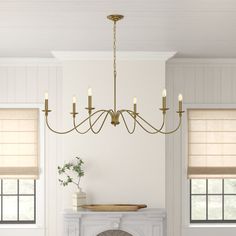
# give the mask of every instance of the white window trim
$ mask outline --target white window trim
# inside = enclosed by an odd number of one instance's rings
[[[187,110],[190,109],[236,109],[236,104],[184,104],[183,107],[186,112],[184,116],[183,115],[182,137],[182,177],[182,227],[185,228],[220,228],[218,227],[225,228],[236,228],[236,224],[234,223],[231,224],[227,223],[218,223],[212,224],[208,223],[204,224],[203,223],[199,224],[191,224],[190,221],[190,216],[189,191],[190,193],[189,185],[190,187],[189,181],[187,178],[187,168],[188,162],[187,164],[188,156],[188,125]]]
[[[45,139],[44,116],[41,111],[44,107],[43,104],[22,104],[18,103],[20,104],[0,104],[0,109],[5,108],[17,108],[21,109],[28,108],[34,108],[39,109],[39,135],[40,151],[39,149],[40,155],[40,175],[38,181],[37,179],[36,196],[36,223],[34,224],[0,224],[0,229],[25,229],[23,228],[30,229],[45,229],[45,159],[45,144]]]

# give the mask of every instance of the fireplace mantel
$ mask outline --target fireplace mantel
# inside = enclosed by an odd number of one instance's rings
[[[76,212],[71,210],[64,210],[64,236],[96,236],[100,233],[104,232],[108,230],[121,230],[126,232],[134,236],[165,236],[165,218],[166,214],[164,209],[145,209],[135,212],[103,212],[81,211]]]

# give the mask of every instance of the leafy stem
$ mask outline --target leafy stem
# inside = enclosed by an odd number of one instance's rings
[[[64,177],[64,179],[59,179],[59,183],[60,182],[62,186],[66,186],[71,183],[74,184],[80,189],[80,185],[81,177],[85,176],[84,175],[84,172],[83,167],[84,163],[82,159],[78,157],[75,158],[77,159],[73,162],[71,162],[65,163],[62,167],[58,166],[58,171],[59,175],[63,175]],[[71,177],[74,176],[75,174],[75,177]]]

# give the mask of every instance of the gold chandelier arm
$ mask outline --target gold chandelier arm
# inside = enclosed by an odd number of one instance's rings
[[[98,134],[100,132],[104,125],[107,118],[110,113],[110,110],[106,110],[108,111],[103,111],[103,113],[92,123],[91,117],[89,118],[89,122],[90,128],[89,128],[94,134]],[[96,132],[93,128],[94,125],[104,113],[107,113],[104,118],[100,127]]]
[[[71,132],[75,129],[73,128],[66,131],[57,131],[50,127],[48,120],[48,116],[45,116],[46,124],[49,129],[50,130],[55,133],[58,134],[66,134]]]
[[[170,131],[164,132],[166,131],[159,130],[159,133],[164,134],[171,134],[175,132],[180,128],[182,121],[182,113],[183,112],[179,113],[179,120],[178,124],[176,128]],[[142,116],[137,115],[141,120],[152,128],[155,129],[155,127],[151,125],[151,124],[141,117]]]
[[[145,131],[150,134],[154,134],[161,133],[163,132],[161,131],[163,128],[165,124],[165,114],[163,114],[163,120],[161,125],[159,129],[156,128],[152,125],[143,119],[140,115],[136,114],[136,121],[139,126]],[[137,118],[139,118],[145,122],[148,126],[154,130],[155,131],[151,131],[144,127],[141,122],[139,122]],[[121,110],[121,112],[126,112],[134,119],[133,111],[129,110]]]
[[[177,131],[180,127],[182,123],[182,116],[179,116],[179,122],[177,126],[174,130],[165,132],[160,132],[163,134],[171,134]]]
[[[164,113],[163,116],[162,123],[159,129],[157,128],[156,128],[148,122],[138,114],[137,117],[140,119],[146,124],[154,130],[155,130],[154,132],[148,131],[153,134],[159,133],[163,133],[163,132],[162,130],[165,124],[165,120],[166,116]],[[143,125],[139,125],[143,128],[144,130],[144,126]],[[146,132],[146,127],[145,130]]]
[[[84,131],[79,131],[77,127],[76,126],[76,122],[74,117],[73,119],[73,125],[75,129],[76,132],[80,134],[86,134],[90,129],[90,128]]]
[[[98,110],[96,111],[88,116],[88,117],[77,125],[76,124],[76,128],[75,126],[74,129],[79,127],[87,121],[92,117],[98,113],[101,112],[108,112],[108,110]]]
[[[76,132],[80,134],[85,134],[91,130],[91,128],[90,126],[87,130],[83,131],[79,131],[77,127],[76,128],[76,124],[75,117],[73,119],[73,124]],[[102,111],[102,112],[96,119],[93,123],[92,126],[93,127],[97,122],[100,118],[106,111]]]
[[[161,133],[165,123],[165,115],[163,115],[163,121],[160,128],[158,129],[151,125],[151,124],[144,122],[147,124],[148,124],[148,126],[152,128],[154,131],[150,131],[142,125],[142,123],[137,120],[137,122],[141,128],[145,131],[150,134],[154,134]],[[136,116],[139,118],[141,118],[141,116]],[[145,121],[144,119],[141,120]]]
[[[48,119],[48,115],[45,115],[46,124],[49,129],[50,130],[55,133],[58,134],[67,134],[71,132],[82,125],[83,124],[93,116],[99,112],[104,111],[108,111],[106,110],[99,110],[95,112],[90,115],[85,119],[77,125],[75,126],[77,127],[74,127],[66,131],[57,131],[54,129],[50,127]]]
[[[134,120],[133,128],[134,129],[130,130],[125,119],[124,114],[123,116],[122,112],[119,111],[119,115],[120,114],[122,118],[126,128],[129,134],[133,134],[136,128],[136,123],[137,125],[136,118],[135,120],[134,116],[132,116]]]

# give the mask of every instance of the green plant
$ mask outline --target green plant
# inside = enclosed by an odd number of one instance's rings
[[[58,171],[59,175],[64,175],[65,177],[65,179],[59,179],[59,182],[62,184],[60,185],[66,186],[71,183],[74,184],[80,189],[80,183],[81,177],[85,176],[84,175],[84,172],[83,167],[84,163],[82,159],[78,157],[75,158],[77,159],[73,162],[69,162],[64,164],[62,167],[58,166]],[[75,175],[77,177],[71,177]]]

